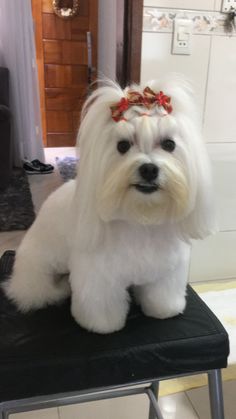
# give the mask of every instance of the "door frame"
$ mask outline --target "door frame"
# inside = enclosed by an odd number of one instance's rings
[[[35,38],[35,45],[37,66],[39,86],[38,87],[39,91],[40,103],[40,107],[42,130],[44,148],[47,146],[47,139],[46,116],[45,93],[44,67],[44,56],[43,45],[42,22],[42,1],[36,0],[31,0],[31,6]]]
[[[143,17],[143,0],[117,0],[116,4],[117,22],[116,54],[116,77],[121,86],[124,87],[131,83],[140,83],[141,61],[142,33]]]

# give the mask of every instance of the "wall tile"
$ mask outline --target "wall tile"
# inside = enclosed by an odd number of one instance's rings
[[[236,231],[231,232],[221,232],[202,240],[194,242],[192,248],[190,264],[190,273],[189,278],[191,282],[197,282],[222,279],[232,278],[236,276],[236,259],[235,255],[236,243]]]
[[[162,7],[167,8],[179,8],[185,9],[206,10],[214,10],[214,0],[144,0],[144,6]]]
[[[218,223],[220,231],[231,230],[236,230],[236,184],[234,180],[236,179],[236,143],[222,144],[213,144],[209,143],[207,146],[212,163],[214,188],[216,207],[218,215]]]
[[[189,56],[171,55],[171,46],[172,38],[171,34],[163,33],[156,34],[147,32],[143,33],[141,79],[143,83],[148,80],[162,75],[170,71],[182,73],[194,83],[202,110],[204,110],[205,87],[208,81],[204,131],[204,135],[212,162],[216,206],[218,215],[219,233],[202,241],[194,242],[191,256],[190,281],[204,281],[214,279],[222,279],[236,276],[236,261],[235,257],[236,239],[236,188],[234,180],[236,176],[236,120],[235,115],[236,69],[236,57],[234,53],[236,46],[236,38],[225,36],[213,36],[210,60],[209,79],[207,77],[211,38],[207,36],[193,36],[193,53]]]
[[[222,36],[213,36],[209,71],[209,75],[207,91],[206,110],[204,128],[204,135],[207,142],[236,142],[236,126],[235,107],[236,85],[236,56],[235,52],[236,48],[236,37]]]
[[[210,36],[200,36],[194,35],[193,38],[192,54],[188,56],[186,55],[171,55],[171,48],[172,38],[171,34],[155,33],[143,33],[142,41],[141,74],[141,81],[144,82],[159,76],[165,75],[166,73],[175,72],[184,74],[189,80],[193,82],[195,91],[197,92],[196,97],[202,111],[204,106],[205,88],[207,74],[209,50],[210,46]]]
[[[217,11],[221,11],[222,1],[223,0],[215,0],[215,4],[214,9]]]

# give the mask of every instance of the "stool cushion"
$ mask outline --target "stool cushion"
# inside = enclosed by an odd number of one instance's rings
[[[132,306],[124,330],[107,335],[101,335],[89,332],[81,328],[72,318],[70,312],[70,300],[59,306],[53,306],[26,314],[19,313],[11,302],[10,303],[1,291],[0,300],[0,401],[4,401],[66,392],[92,389],[116,385],[128,384],[144,380],[160,379],[172,376],[226,367],[229,350],[228,335],[219,321],[189,285],[188,289],[187,306],[185,313],[174,318],[163,320],[145,317],[136,305]],[[0,261],[0,281],[6,280],[10,273],[14,262],[14,251],[6,251]]]

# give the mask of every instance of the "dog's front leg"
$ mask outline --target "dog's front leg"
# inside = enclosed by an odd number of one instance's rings
[[[178,246],[172,256],[173,262],[163,266],[162,270],[159,271],[158,278],[152,282],[151,281],[143,284],[143,285],[134,287],[135,298],[141,306],[143,312],[148,316],[163,319],[173,317],[183,312],[186,305],[186,290],[188,278],[190,250],[190,246],[183,242],[179,242]],[[153,273],[153,278],[155,278],[156,270],[154,266]]]
[[[182,283],[176,286],[176,281],[171,278],[167,278],[169,279],[161,280],[156,282],[141,286],[135,287],[135,297],[137,301],[141,306],[142,310],[145,315],[156,318],[163,319],[173,317],[183,312],[185,308],[186,302],[185,296],[186,290],[186,285]]]
[[[102,334],[114,332],[119,330],[124,327],[129,306],[129,296],[126,290],[119,281],[115,281],[111,271],[108,266],[106,270],[101,268],[101,263],[96,263],[94,259],[85,257],[74,263],[71,270],[70,281],[72,289],[72,301],[71,312],[76,321],[83,327],[89,330]]]

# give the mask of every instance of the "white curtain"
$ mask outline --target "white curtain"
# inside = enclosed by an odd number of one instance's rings
[[[0,65],[8,68],[10,73],[10,106],[13,117],[12,129],[13,151],[13,161],[16,166],[22,165],[22,159],[28,159],[30,160],[37,159],[44,161],[44,151],[43,147],[40,108],[38,82],[34,36],[34,32],[31,5],[31,0],[0,0]]]

